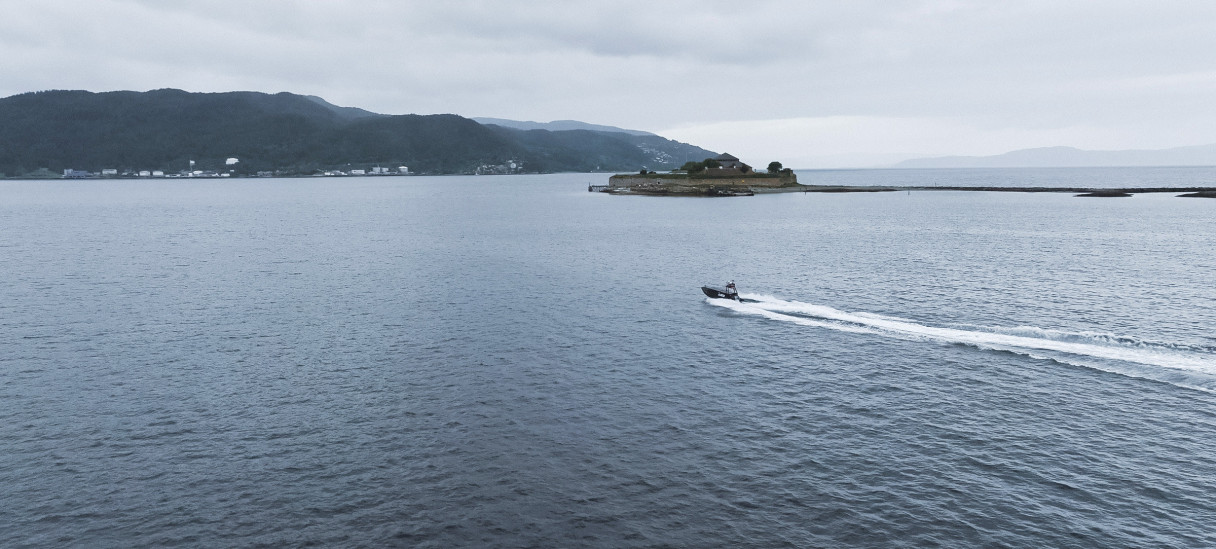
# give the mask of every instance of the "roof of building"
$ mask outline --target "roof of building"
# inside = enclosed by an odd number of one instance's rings
[[[728,153],[723,153],[718,156],[714,158],[714,160],[721,161],[739,161],[739,159],[733,156]]]

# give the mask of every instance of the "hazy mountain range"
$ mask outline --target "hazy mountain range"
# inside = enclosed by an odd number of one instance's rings
[[[896,168],[986,168],[1009,167],[1126,167],[1149,166],[1216,166],[1216,144],[1153,150],[1131,150],[1105,151],[1085,150],[1069,147],[1049,147],[1018,150],[995,156],[951,156],[905,160],[892,166]]]
[[[487,125],[453,114],[429,115],[384,115],[357,108],[336,106],[320,98],[287,93],[269,94],[254,92],[198,93],[166,89],[142,92],[45,91],[0,98],[0,173],[12,176],[76,169],[97,172],[104,169],[181,171],[195,161],[195,170],[233,170],[238,174],[272,171],[282,174],[307,174],[330,169],[408,166],[414,173],[472,173],[661,170],[675,168],[686,162],[716,156],[715,152],[643,132],[568,121],[539,124],[496,119]],[[238,164],[226,166],[228,158],[239,158]]]
[[[539,130],[556,131],[585,130],[603,132],[613,132],[624,133],[637,136],[654,136],[655,134],[646,131],[624,129],[612,126],[593,124],[571,120],[559,120],[545,123],[528,121],[518,121],[505,119],[484,117],[474,117],[473,120],[483,124],[489,124],[523,130]]]

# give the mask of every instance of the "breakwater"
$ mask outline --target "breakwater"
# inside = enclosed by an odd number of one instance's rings
[[[925,191],[971,191],[1037,193],[1072,193],[1082,196],[1107,197],[1130,196],[1136,194],[1159,193],[1187,193],[1180,196],[1207,198],[1216,198],[1216,187],[1138,187],[1116,188],[1068,187],[1014,187],[992,186],[851,186],[829,185],[800,185],[796,188],[776,189],[766,192],[809,192],[832,193]]]
[[[759,194],[799,192],[804,193],[872,193],[924,191],[953,191],[1031,193],[1070,193],[1082,197],[1128,197],[1136,194],[1179,193],[1179,197],[1203,198],[1216,198],[1216,187],[1140,187],[1118,188],[1064,187],[1011,187],[989,186],[878,186],[794,185],[761,187],[739,186],[658,184],[633,186],[589,185],[588,191],[615,194],[662,196],[694,195],[701,196],[748,196]]]

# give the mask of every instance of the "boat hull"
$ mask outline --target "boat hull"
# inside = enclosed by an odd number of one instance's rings
[[[702,286],[701,289],[706,296],[712,298],[716,298],[738,300],[738,294],[735,292],[730,292],[726,289],[712,286]]]

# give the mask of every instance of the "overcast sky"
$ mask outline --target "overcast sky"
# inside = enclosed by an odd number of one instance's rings
[[[176,88],[199,92],[246,90],[318,95],[333,103],[390,114],[447,113],[540,121],[568,119],[646,130],[713,150],[730,152],[756,166],[777,159],[792,167],[873,165],[916,156],[996,154],[1019,148],[1060,145],[1092,149],[1160,148],[1216,143],[1216,1],[1123,1],[779,0],[723,1],[605,0],[502,2],[481,1],[275,0],[0,0],[0,96],[50,89],[137,90]]]

